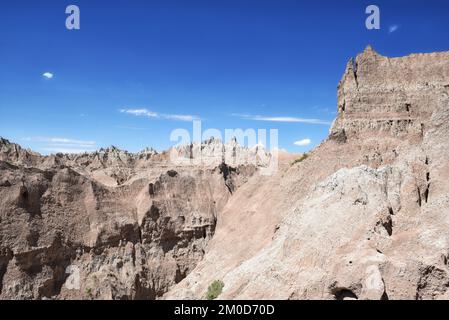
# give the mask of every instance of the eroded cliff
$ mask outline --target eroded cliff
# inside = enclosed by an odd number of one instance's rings
[[[232,167],[221,161],[221,155],[207,165],[172,165],[167,153],[158,154],[153,150],[146,150],[137,154],[132,154],[113,147],[96,152],[77,155],[63,155],[41,156],[2,139],[1,144],[0,178],[0,297],[4,299],[82,298],[115,299],[155,299],[165,293],[169,287],[183,279],[203,257],[206,245],[214,234],[217,217],[234,191],[257,171],[257,165],[240,165]],[[211,140],[201,146],[205,156],[209,155],[207,150],[213,145],[226,150],[233,147]],[[252,150],[240,149],[249,154]]]
[[[416,54],[398,58],[384,57],[369,47],[349,62],[338,87],[338,115],[331,128],[329,138],[312,151],[307,158],[292,164],[291,156],[280,157],[278,172],[270,176],[261,175],[259,168],[267,165],[273,157],[261,148],[249,149],[238,146],[234,140],[225,145],[215,140],[177,148],[161,153],[149,149],[134,155],[113,147],[90,154],[41,156],[4,140],[0,140],[0,299],[78,298],[111,299],[204,298],[208,286],[215,280],[223,280],[224,288],[219,298],[330,299],[449,299],[449,163],[448,159],[449,127],[449,53]],[[208,165],[192,161],[202,150]],[[253,159],[252,165],[245,164],[245,159]]]
[[[243,299],[448,299],[449,273],[447,256],[449,251],[448,221],[449,205],[449,164],[447,157],[449,134],[449,53],[416,54],[399,58],[383,57],[369,46],[364,52],[349,62],[338,88],[338,116],[331,128],[329,138],[311,152],[307,159],[281,171],[274,177],[259,181],[251,189],[251,181],[236,192],[225,207],[214,237],[208,245],[205,257],[187,277],[167,294],[167,298],[202,298],[212,280],[221,279],[225,285],[220,298]],[[258,239],[255,241],[239,241],[239,239]]]

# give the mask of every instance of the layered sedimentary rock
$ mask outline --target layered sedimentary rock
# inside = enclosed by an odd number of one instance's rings
[[[335,122],[331,132],[331,138],[338,140],[343,140],[348,136],[359,136],[363,134],[368,136],[372,133],[379,135],[385,133],[387,137],[395,137],[418,141],[424,135],[425,125],[433,111],[433,105],[438,96],[448,88],[449,68],[447,64],[447,53],[417,54],[401,58],[390,58],[379,55],[369,46],[363,54],[348,62],[345,73],[338,89],[338,104],[339,116]]]
[[[177,147],[161,153],[148,149],[134,155],[113,147],[86,154],[41,156],[4,140],[0,140],[0,299],[82,298],[91,299],[202,299],[213,280],[222,280],[225,286],[219,298],[328,299],[449,299],[449,163],[448,158],[449,130],[449,53],[416,54],[399,58],[384,57],[369,47],[348,64],[338,88],[338,115],[330,130],[329,137],[306,156],[295,162],[290,155],[279,156],[279,170],[271,175],[261,175],[261,169],[270,165],[275,158],[259,146],[250,149],[239,146],[234,141],[224,144],[217,140]]]
[[[207,244],[214,234],[217,217],[233,192],[257,171],[257,166],[245,163],[232,167],[221,161],[207,166],[177,166],[172,164],[166,153],[159,154],[150,149],[136,154],[132,154],[113,147],[79,155],[60,154],[49,156],[41,156],[3,139],[1,143],[0,184],[0,297],[4,299],[82,298],[89,299],[155,299],[165,293],[169,287],[182,280],[202,258]],[[207,149],[210,143],[205,143],[202,148]]]
[[[338,116],[331,128],[329,138],[310,153],[309,157],[269,178],[254,177],[234,194],[223,210],[214,237],[208,245],[204,258],[190,274],[167,294],[166,298],[202,298],[213,279],[221,279],[225,285],[220,298],[329,299],[449,299],[448,235],[449,225],[449,163],[447,159],[449,136],[449,53],[416,54],[399,58],[383,57],[369,46],[364,52],[349,62],[338,88]],[[255,241],[238,241],[243,238]]]

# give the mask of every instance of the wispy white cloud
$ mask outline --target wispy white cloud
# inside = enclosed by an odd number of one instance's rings
[[[95,151],[94,149],[78,148],[72,148],[54,147],[49,147],[45,148],[42,148],[42,150],[47,151],[53,153],[73,154],[78,154],[86,152],[91,152]]]
[[[311,142],[312,141],[308,138],[300,140],[294,142],[294,145],[299,146],[306,146],[310,144]]]
[[[94,141],[76,140],[72,139],[62,138],[50,138],[49,141],[55,143],[67,144],[76,145],[84,145],[93,146],[97,143]]]
[[[119,110],[121,113],[132,114],[130,115],[140,116],[144,116],[152,118],[157,118],[158,116],[158,114],[154,112],[150,111],[146,109],[121,109]]]
[[[52,79],[54,76],[54,74],[50,72],[46,72],[42,74],[42,76],[48,79]]]
[[[120,109],[119,112],[129,114],[136,116],[142,116],[157,119],[161,119],[178,121],[182,121],[191,122],[191,121],[199,119],[199,117],[192,115],[167,114],[162,113],[160,114],[156,112],[151,111],[145,108],[140,108],[142,109]]]
[[[395,24],[391,25],[390,25],[388,30],[389,34],[390,34],[398,30],[399,26]]]
[[[198,117],[190,115],[186,115],[168,114],[162,114],[161,117],[165,119],[172,120],[181,121],[185,121],[190,122],[199,119]]]
[[[53,144],[48,144],[49,147],[57,148],[62,147],[71,148],[75,147],[80,148],[91,149],[96,146],[95,145],[89,144],[84,144],[78,143],[80,144],[64,143],[57,143]]]
[[[54,143],[59,144],[82,145],[86,145],[93,146],[97,143],[95,141],[79,140],[65,138],[57,137],[28,137],[26,138],[22,139],[26,141],[43,142]]]
[[[22,140],[38,143],[41,145],[43,145],[41,149],[45,151],[53,152],[70,153],[80,153],[88,151],[94,151],[96,148],[96,142],[91,140],[83,140],[73,139],[58,137],[27,137]]]
[[[296,123],[316,124],[323,125],[329,125],[332,123],[330,122],[325,120],[319,119],[307,118],[303,118],[287,116],[264,116],[258,115],[238,114],[231,114],[234,116],[241,117],[239,118],[257,121],[277,122]]]

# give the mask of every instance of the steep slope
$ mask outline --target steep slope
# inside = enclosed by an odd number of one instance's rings
[[[449,298],[449,269],[448,265],[449,239],[449,194],[447,149],[449,138],[449,52],[413,55],[400,58],[389,58],[379,55],[369,46],[364,52],[349,62],[338,89],[338,116],[331,129],[329,138],[314,150],[306,160],[280,171],[275,177],[264,179],[256,176],[236,192],[225,207],[218,221],[215,235],[208,245],[204,258],[188,276],[167,294],[165,298],[203,298],[210,282],[219,278],[225,285],[220,298],[327,299],[426,299]]]

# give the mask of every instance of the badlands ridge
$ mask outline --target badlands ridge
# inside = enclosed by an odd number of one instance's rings
[[[248,149],[240,146],[234,141],[224,144],[215,140],[158,153],[151,149],[134,154],[111,147],[97,152],[74,155],[61,154],[43,156],[0,138],[0,299],[203,299],[210,284],[215,280],[222,280],[224,287],[219,299],[449,299],[449,52],[411,55],[399,58],[384,57],[370,47],[349,62],[338,87],[338,115],[330,130],[329,137],[299,162],[292,155],[280,154],[279,169],[273,176],[260,173],[273,161],[273,156],[260,147]],[[187,160],[201,155],[208,158],[207,165],[192,163],[175,164],[171,161],[173,153]]]

